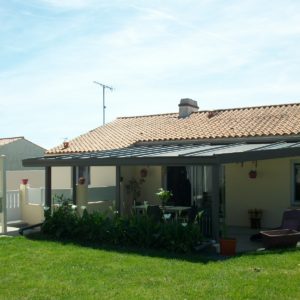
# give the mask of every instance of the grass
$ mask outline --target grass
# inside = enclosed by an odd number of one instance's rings
[[[218,260],[197,255],[172,256],[166,253],[151,251],[130,251],[123,249],[99,249],[66,243],[19,237],[11,238],[3,236],[0,240],[0,299],[203,299],[300,299],[300,250],[265,252],[243,255],[228,259]]]

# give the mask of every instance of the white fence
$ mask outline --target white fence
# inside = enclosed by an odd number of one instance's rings
[[[26,188],[25,201],[23,207],[23,213],[20,201],[20,190],[11,190],[7,191],[6,202],[7,200],[7,222],[12,223],[18,221],[27,221],[25,220],[30,214],[30,210],[32,210],[32,214],[34,214],[34,209],[39,209],[36,207],[43,207],[45,204],[45,188]],[[109,206],[115,198],[115,186],[109,186],[106,187],[89,188],[87,196],[88,204],[91,205],[91,210],[95,209],[99,203],[104,207]],[[51,193],[53,201],[57,201],[54,196],[59,196],[63,195],[63,199],[72,199],[72,189],[52,189]]]
[[[20,194],[19,190],[10,190],[12,191],[7,191],[6,196],[7,216],[7,222],[17,221],[21,220],[21,215],[20,198]]]

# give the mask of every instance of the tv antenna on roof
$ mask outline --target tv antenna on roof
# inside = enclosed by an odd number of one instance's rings
[[[113,91],[113,88],[109,86],[103,84],[96,81],[93,81],[93,83],[100,85],[103,89],[103,125],[105,125],[105,108],[106,110],[105,101],[105,90],[106,88],[110,90],[111,91]]]

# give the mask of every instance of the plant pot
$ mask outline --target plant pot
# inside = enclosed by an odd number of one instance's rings
[[[261,227],[261,218],[250,218],[251,228],[252,229],[260,229]]]
[[[147,172],[148,174],[147,169],[144,168],[140,170],[140,176],[143,178],[147,177]]]
[[[251,170],[248,175],[249,175],[250,180],[251,179],[255,179],[257,176],[257,171],[255,170]]]
[[[22,179],[22,183],[23,185],[27,185],[28,181],[28,179]]]
[[[223,255],[228,256],[232,256],[236,254],[236,239],[232,238],[223,238],[221,239],[220,240],[220,254]]]
[[[84,177],[81,177],[78,179],[78,183],[82,185],[85,184],[85,178]]]

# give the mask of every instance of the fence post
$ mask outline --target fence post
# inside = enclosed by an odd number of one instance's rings
[[[24,185],[22,182],[20,185],[19,192],[19,196],[20,204],[19,202],[21,213],[21,220],[24,220],[25,211],[26,207],[25,209],[26,204],[28,201],[27,185]]]

